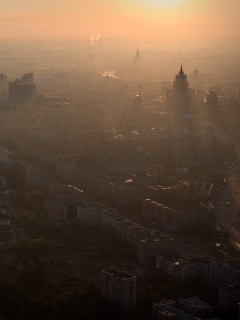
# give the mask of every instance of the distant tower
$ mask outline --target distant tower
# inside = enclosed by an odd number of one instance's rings
[[[201,86],[201,81],[199,73],[200,72],[196,69],[195,69],[192,74],[191,80],[192,78],[192,83],[193,87],[197,89],[198,88]]]
[[[173,106],[175,114],[182,114],[180,115],[191,113],[193,108],[192,104],[192,100],[193,100],[191,96],[193,93],[191,89],[189,89],[189,85],[187,79],[187,75],[185,74],[181,65],[180,71],[179,72],[176,76],[173,86]]]
[[[211,113],[215,113],[218,109],[218,98],[215,92],[211,91],[207,91],[205,99],[206,105],[206,107],[207,111]]]
[[[196,68],[193,72],[193,76],[194,80],[198,80],[199,78],[199,72]]]
[[[141,56],[138,47],[135,55],[133,58],[133,62],[137,64],[140,63],[141,59]]]

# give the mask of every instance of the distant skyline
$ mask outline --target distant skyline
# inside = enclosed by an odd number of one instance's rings
[[[240,38],[240,22],[239,18],[240,6],[240,0],[40,0],[1,0],[1,10],[0,15],[1,27],[0,38],[49,38],[56,37],[64,38],[68,37],[81,38],[89,38],[93,35],[99,34],[102,38],[114,38],[159,39],[168,37],[170,41],[181,38],[186,39],[195,37]]]

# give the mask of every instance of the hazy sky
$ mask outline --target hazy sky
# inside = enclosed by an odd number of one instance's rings
[[[1,29],[0,38],[12,37],[16,38],[23,37],[56,37],[77,37],[81,38],[99,34],[104,38],[115,37],[154,38],[169,37],[173,39],[177,37],[209,36],[228,37],[240,37],[240,0],[0,0],[0,21]]]

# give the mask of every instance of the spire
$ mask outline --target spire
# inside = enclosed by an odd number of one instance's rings
[[[182,67],[182,63],[181,66],[179,73],[180,76],[184,76],[184,72]]]
[[[135,62],[139,62],[141,59],[141,57],[138,46],[137,49],[136,53],[135,58],[134,57]]]
[[[140,55],[139,48],[137,46],[136,56],[139,56]]]

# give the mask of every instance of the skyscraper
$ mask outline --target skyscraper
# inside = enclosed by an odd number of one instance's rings
[[[194,91],[189,88],[189,85],[187,79],[187,75],[185,74],[181,65],[180,71],[179,72],[176,76],[173,86],[173,110],[175,114],[184,116],[185,115],[190,114],[193,110],[193,101]]]
[[[139,64],[141,60],[141,56],[138,47],[135,55],[133,58],[133,62],[136,64]]]

